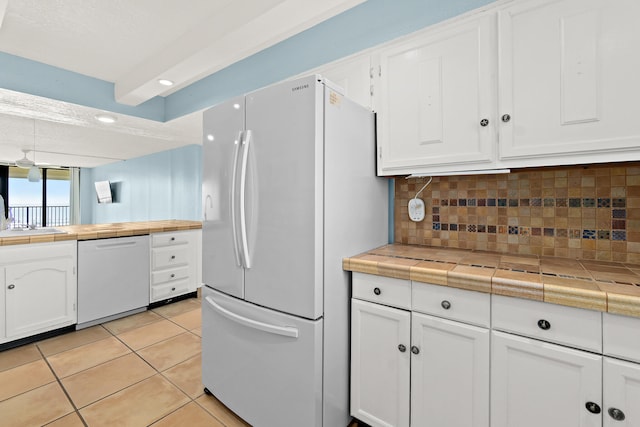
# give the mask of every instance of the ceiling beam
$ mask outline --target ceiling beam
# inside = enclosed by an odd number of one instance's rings
[[[158,52],[132,67],[131,71],[115,82],[115,98],[117,102],[129,105],[137,105],[159,95],[168,95],[202,78],[313,26],[367,0],[325,0],[321,2],[313,0],[245,0],[241,2],[232,2],[223,9],[207,17],[182,36]],[[168,79],[178,83],[173,87],[168,89],[157,82],[161,78]]]

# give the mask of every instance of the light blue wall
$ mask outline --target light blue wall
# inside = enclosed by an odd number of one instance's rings
[[[166,151],[90,169],[82,169],[80,179],[81,223],[86,224],[172,219],[193,220],[201,220],[201,146],[191,145],[182,148]],[[107,204],[98,204],[95,192],[94,181],[109,180],[117,190],[115,203]]]

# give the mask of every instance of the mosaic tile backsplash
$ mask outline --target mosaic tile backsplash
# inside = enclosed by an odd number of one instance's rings
[[[395,179],[395,242],[400,243],[494,251],[499,252],[635,263],[640,263],[640,163],[629,163],[511,170],[511,174],[434,177],[430,185],[418,196],[425,201],[426,214],[423,222],[412,222],[408,217],[407,204],[427,182],[429,178]]]

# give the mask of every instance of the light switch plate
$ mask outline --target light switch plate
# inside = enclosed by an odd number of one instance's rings
[[[425,209],[424,200],[417,198],[413,198],[409,200],[408,207],[408,212],[409,216],[412,221],[417,222],[424,220],[425,214]]]

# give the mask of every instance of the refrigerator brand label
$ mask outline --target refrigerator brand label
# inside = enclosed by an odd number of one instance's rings
[[[292,92],[294,92],[302,90],[307,89],[309,88],[309,84],[305,84],[303,85],[302,85],[291,88]]]

